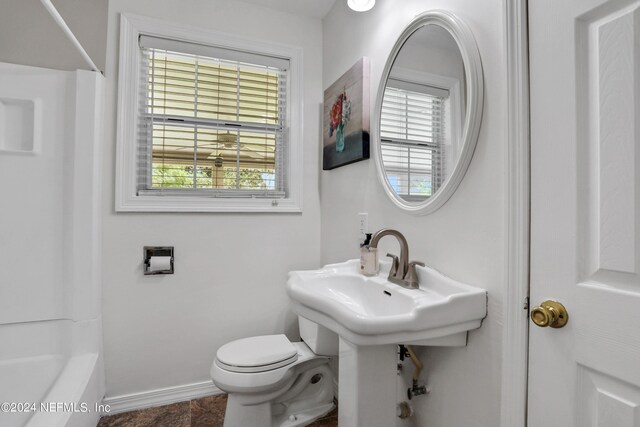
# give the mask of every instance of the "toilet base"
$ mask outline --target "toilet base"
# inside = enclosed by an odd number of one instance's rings
[[[243,405],[231,396],[229,396],[224,423],[224,427],[244,427],[248,426],[257,427],[298,427],[305,426],[329,414],[335,407],[334,403],[325,404],[314,408],[310,408],[298,413],[285,414],[281,414],[277,416],[272,416],[272,403],[266,403],[250,406]]]
[[[326,362],[318,366],[302,371],[292,383],[288,384],[281,389],[281,396],[265,401],[265,396],[240,393],[229,393],[228,397],[224,423],[224,427],[298,427],[305,426],[334,410],[332,373]],[[319,377],[320,381],[314,382]]]
[[[300,413],[289,415],[289,417],[285,419],[275,419],[273,425],[279,427],[294,427],[305,426],[327,415],[335,408],[335,404],[331,403],[310,409]]]

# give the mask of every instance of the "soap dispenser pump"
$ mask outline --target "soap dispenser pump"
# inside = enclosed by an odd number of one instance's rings
[[[370,248],[370,242],[372,237],[372,233],[367,233],[366,238],[363,244],[361,244],[360,263],[360,270],[361,274],[368,276],[373,276],[377,274],[379,268],[378,263],[377,252],[377,248]]]

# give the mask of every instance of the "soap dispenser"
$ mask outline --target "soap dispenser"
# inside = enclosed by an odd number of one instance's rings
[[[370,242],[372,237],[372,233],[367,233],[366,238],[363,244],[361,244],[360,263],[360,270],[361,274],[368,276],[373,276],[377,274],[379,267],[378,265],[377,248],[370,248]]]

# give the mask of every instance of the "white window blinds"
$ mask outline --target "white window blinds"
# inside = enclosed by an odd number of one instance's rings
[[[199,195],[215,197],[262,197],[279,198],[286,197],[287,123],[287,82],[289,61],[285,59],[227,49],[147,36],[140,36],[141,61],[138,154],[138,194]]]
[[[385,90],[382,106],[380,132],[382,157],[389,182],[399,196],[409,201],[419,201],[431,196],[442,184],[445,174],[446,156],[444,128],[445,107],[448,91],[416,84],[390,80]]]

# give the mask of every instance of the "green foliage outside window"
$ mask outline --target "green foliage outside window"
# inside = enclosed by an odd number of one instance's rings
[[[217,188],[232,189],[236,188],[265,190],[274,188],[273,182],[265,182],[265,176],[266,172],[263,170],[247,168],[240,169],[239,180],[236,168],[223,168],[222,185],[215,187],[214,168],[197,167],[194,174],[194,170],[193,166],[189,166],[165,164],[154,164],[152,176],[153,188],[194,188],[194,175],[197,185],[198,188]]]

